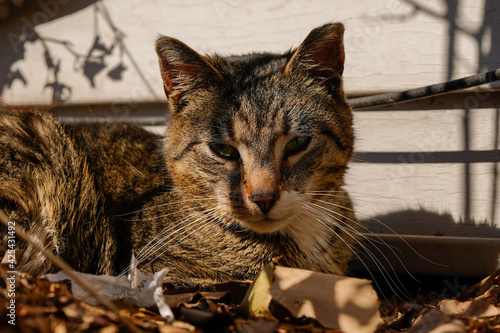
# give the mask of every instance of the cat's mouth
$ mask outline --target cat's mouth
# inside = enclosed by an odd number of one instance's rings
[[[300,205],[300,198],[297,194],[290,192],[282,192],[281,196],[269,210],[265,211],[257,209],[255,203],[248,201],[243,204],[229,205],[229,215],[240,224],[244,228],[255,232],[264,234],[277,232],[285,227],[296,217],[297,209]]]
[[[260,219],[242,220],[237,221],[244,227],[258,233],[273,233],[281,229],[288,224],[289,220],[288,218],[284,219],[273,219],[268,216],[266,216]]]

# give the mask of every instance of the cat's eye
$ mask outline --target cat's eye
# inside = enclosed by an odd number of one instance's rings
[[[306,149],[308,145],[311,140],[311,137],[298,137],[293,139],[288,142],[285,148],[285,152],[288,156],[296,154]]]
[[[210,147],[214,153],[220,157],[230,160],[238,160],[240,157],[238,150],[230,145],[224,144],[214,144],[210,146]]]

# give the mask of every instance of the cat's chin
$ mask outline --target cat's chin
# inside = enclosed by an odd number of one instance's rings
[[[260,220],[244,221],[239,221],[240,224],[247,229],[248,229],[261,234],[267,234],[274,233],[284,228],[288,224],[290,219],[271,219],[266,217]]]

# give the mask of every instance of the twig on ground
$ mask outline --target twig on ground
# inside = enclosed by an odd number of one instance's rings
[[[30,244],[44,255],[49,260],[62,270],[66,272],[71,278],[83,288],[87,290],[98,302],[111,311],[116,314],[117,318],[132,332],[139,333],[143,332],[138,327],[129,320],[121,315],[118,308],[110,301],[104,298],[89,284],[75,273],[73,268],[61,259],[52,253],[40,244],[32,240],[26,232],[15,223],[15,228],[16,236]],[[0,222],[7,227],[9,227],[9,219],[1,209],[0,211]]]

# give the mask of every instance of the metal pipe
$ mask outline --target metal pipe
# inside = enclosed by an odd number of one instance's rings
[[[354,110],[374,107],[378,106],[394,104],[443,94],[453,91],[472,87],[500,80],[500,68],[497,68],[496,70],[446,82],[428,86],[422,87],[401,92],[383,94],[350,99],[348,102]]]

